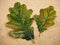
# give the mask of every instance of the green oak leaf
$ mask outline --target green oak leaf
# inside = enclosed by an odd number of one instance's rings
[[[35,28],[31,27],[33,20],[34,19],[29,17],[31,16],[33,11],[31,10],[33,9],[27,9],[26,5],[24,4],[21,5],[19,2],[16,2],[14,5],[14,7],[10,7],[9,10],[10,14],[7,15],[7,16],[9,20],[10,21],[6,23],[6,26],[13,29],[13,31],[11,31],[10,30],[9,35],[15,38],[20,38],[28,40],[30,40],[34,39],[34,29]]]
[[[44,9],[40,9],[40,14],[39,15],[35,15],[34,18],[37,24],[38,30],[40,33],[45,32],[43,31],[47,30],[47,28],[54,25],[54,20],[56,16],[56,11],[55,11],[53,6],[50,6]]]

